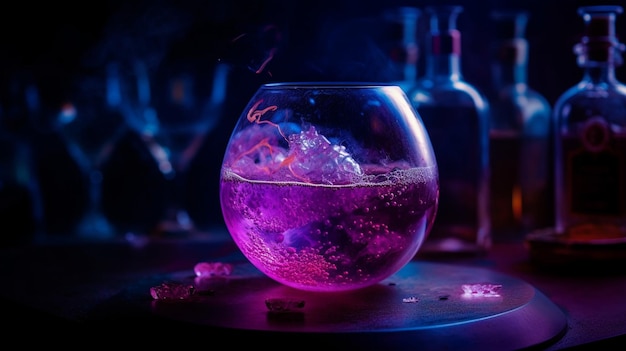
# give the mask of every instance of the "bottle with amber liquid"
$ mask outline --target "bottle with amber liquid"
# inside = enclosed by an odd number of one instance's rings
[[[491,175],[491,216],[494,241],[522,241],[525,234],[532,230],[547,227],[552,224],[552,199],[550,171],[550,151],[549,147],[551,115],[551,107],[546,98],[527,84],[529,45],[525,35],[529,14],[525,11],[497,11],[490,14],[496,35],[492,48],[492,85],[487,95],[491,106],[490,147]]]
[[[622,62],[621,54],[624,50],[624,45],[618,41],[615,31],[616,16],[624,10],[619,6],[585,6],[577,10],[585,22],[585,31],[580,43],[573,47],[583,74],[580,82],[563,93],[556,102],[554,107],[555,169],[555,232],[570,242],[606,242],[626,239],[626,86],[616,79],[615,70]]]
[[[439,170],[440,187],[438,212],[430,234],[420,250],[420,255],[478,255],[486,253],[492,245],[489,205],[489,105],[485,96],[474,86],[464,79],[461,66],[461,33],[456,27],[456,21],[463,8],[459,6],[437,6],[425,8],[425,13],[429,19],[429,29],[426,40],[425,75],[417,81],[416,87],[407,94],[423,121],[429,134],[435,153]]]

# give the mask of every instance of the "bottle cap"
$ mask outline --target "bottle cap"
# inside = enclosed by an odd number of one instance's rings
[[[617,14],[621,14],[623,10],[621,6],[585,6],[578,9],[578,13],[582,16],[585,23],[585,29],[583,41],[594,40],[603,41],[603,40],[612,42],[617,41],[615,30],[615,20]]]
[[[387,27],[387,36],[391,44],[389,50],[389,55],[393,62],[402,62],[408,64],[416,64],[419,57],[419,47],[417,41],[417,24],[421,13],[421,9],[405,6],[389,9],[383,15]]]
[[[624,50],[624,45],[619,42],[615,32],[615,25],[616,15],[621,14],[624,9],[620,6],[606,5],[604,6],[584,6],[579,8],[578,12],[583,18],[585,25],[584,33],[580,43],[574,46],[574,53],[578,55],[580,65],[590,61],[603,62],[611,60],[621,64],[620,52]]]
[[[514,38],[524,38],[529,15],[527,11],[521,11],[511,10],[509,11],[494,11],[491,13],[491,17],[495,25],[494,31],[497,39],[504,40]]]
[[[491,13],[491,17],[495,26],[494,30],[497,42],[494,52],[495,58],[499,61],[505,63],[510,63],[523,64],[527,61],[528,53],[528,43],[524,36],[529,15],[527,11],[510,10],[508,11],[495,11]]]
[[[426,12],[430,15],[430,33],[431,41],[430,45],[433,54],[437,55],[442,54],[448,54],[461,55],[461,33],[456,28],[456,21],[458,14],[462,12],[463,7],[459,6],[432,6],[426,8]]]

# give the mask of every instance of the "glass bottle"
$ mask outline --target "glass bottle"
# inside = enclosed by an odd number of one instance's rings
[[[552,225],[552,194],[549,190],[550,178],[550,153],[549,149],[551,114],[551,106],[543,96],[527,84],[528,42],[525,37],[525,31],[528,19],[528,13],[524,11],[492,12],[492,19],[495,26],[496,39],[492,48],[492,84],[488,94],[491,111],[490,146],[491,188],[491,220],[494,239],[500,241],[522,240],[524,234],[532,230]]]
[[[555,169],[555,231],[557,235],[564,235],[568,239],[608,239],[623,238],[626,234],[626,86],[616,79],[615,68],[622,63],[621,53],[625,46],[618,41],[615,32],[616,17],[623,11],[621,6],[582,6],[577,10],[584,20],[585,32],[580,41],[574,48],[578,64],[583,70],[582,80],[564,92],[557,100],[554,107]]]
[[[425,8],[430,21],[427,45],[425,76],[418,81],[416,87],[408,94],[414,107],[422,118],[431,139],[439,167],[440,185],[440,197],[438,213],[432,230],[419,254],[476,254],[485,253],[491,247],[491,238],[489,204],[489,105],[484,95],[472,85],[464,80],[461,67],[461,33],[456,27],[457,16],[464,9],[460,6],[444,6]]]

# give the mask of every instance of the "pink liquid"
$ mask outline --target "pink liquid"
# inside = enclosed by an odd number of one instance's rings
[[[438,197],[438,182],[436,172],[431,168],[411,168],[374,176],[365,176],[362,182],[344,185],[322,185],[297,182],[252,181],[238,176],[228,169],[223,169],[220,194],[223,214],[228,228],[235,242],[251,263],[269,277],[281,283],[298,289],[314,291],[338,291],[355,289],[375,284],[395,273],[413,258],[430,230],[436,213]]]

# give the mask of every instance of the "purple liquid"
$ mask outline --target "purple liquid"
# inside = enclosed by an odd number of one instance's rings
[[[437,172],[431,168],[412,168],[363,177],[363,181],[344,185],[324,185],[293,182],[253,181],[245,179],[225,168],[222,173],[220,197],[225,222],[235,242],[252,264],[272,279],[298,289],[314,291],[338,291],[356,289],[374,284],[394,274],[414,257],[431,228],[437,208],[438,188]]]

